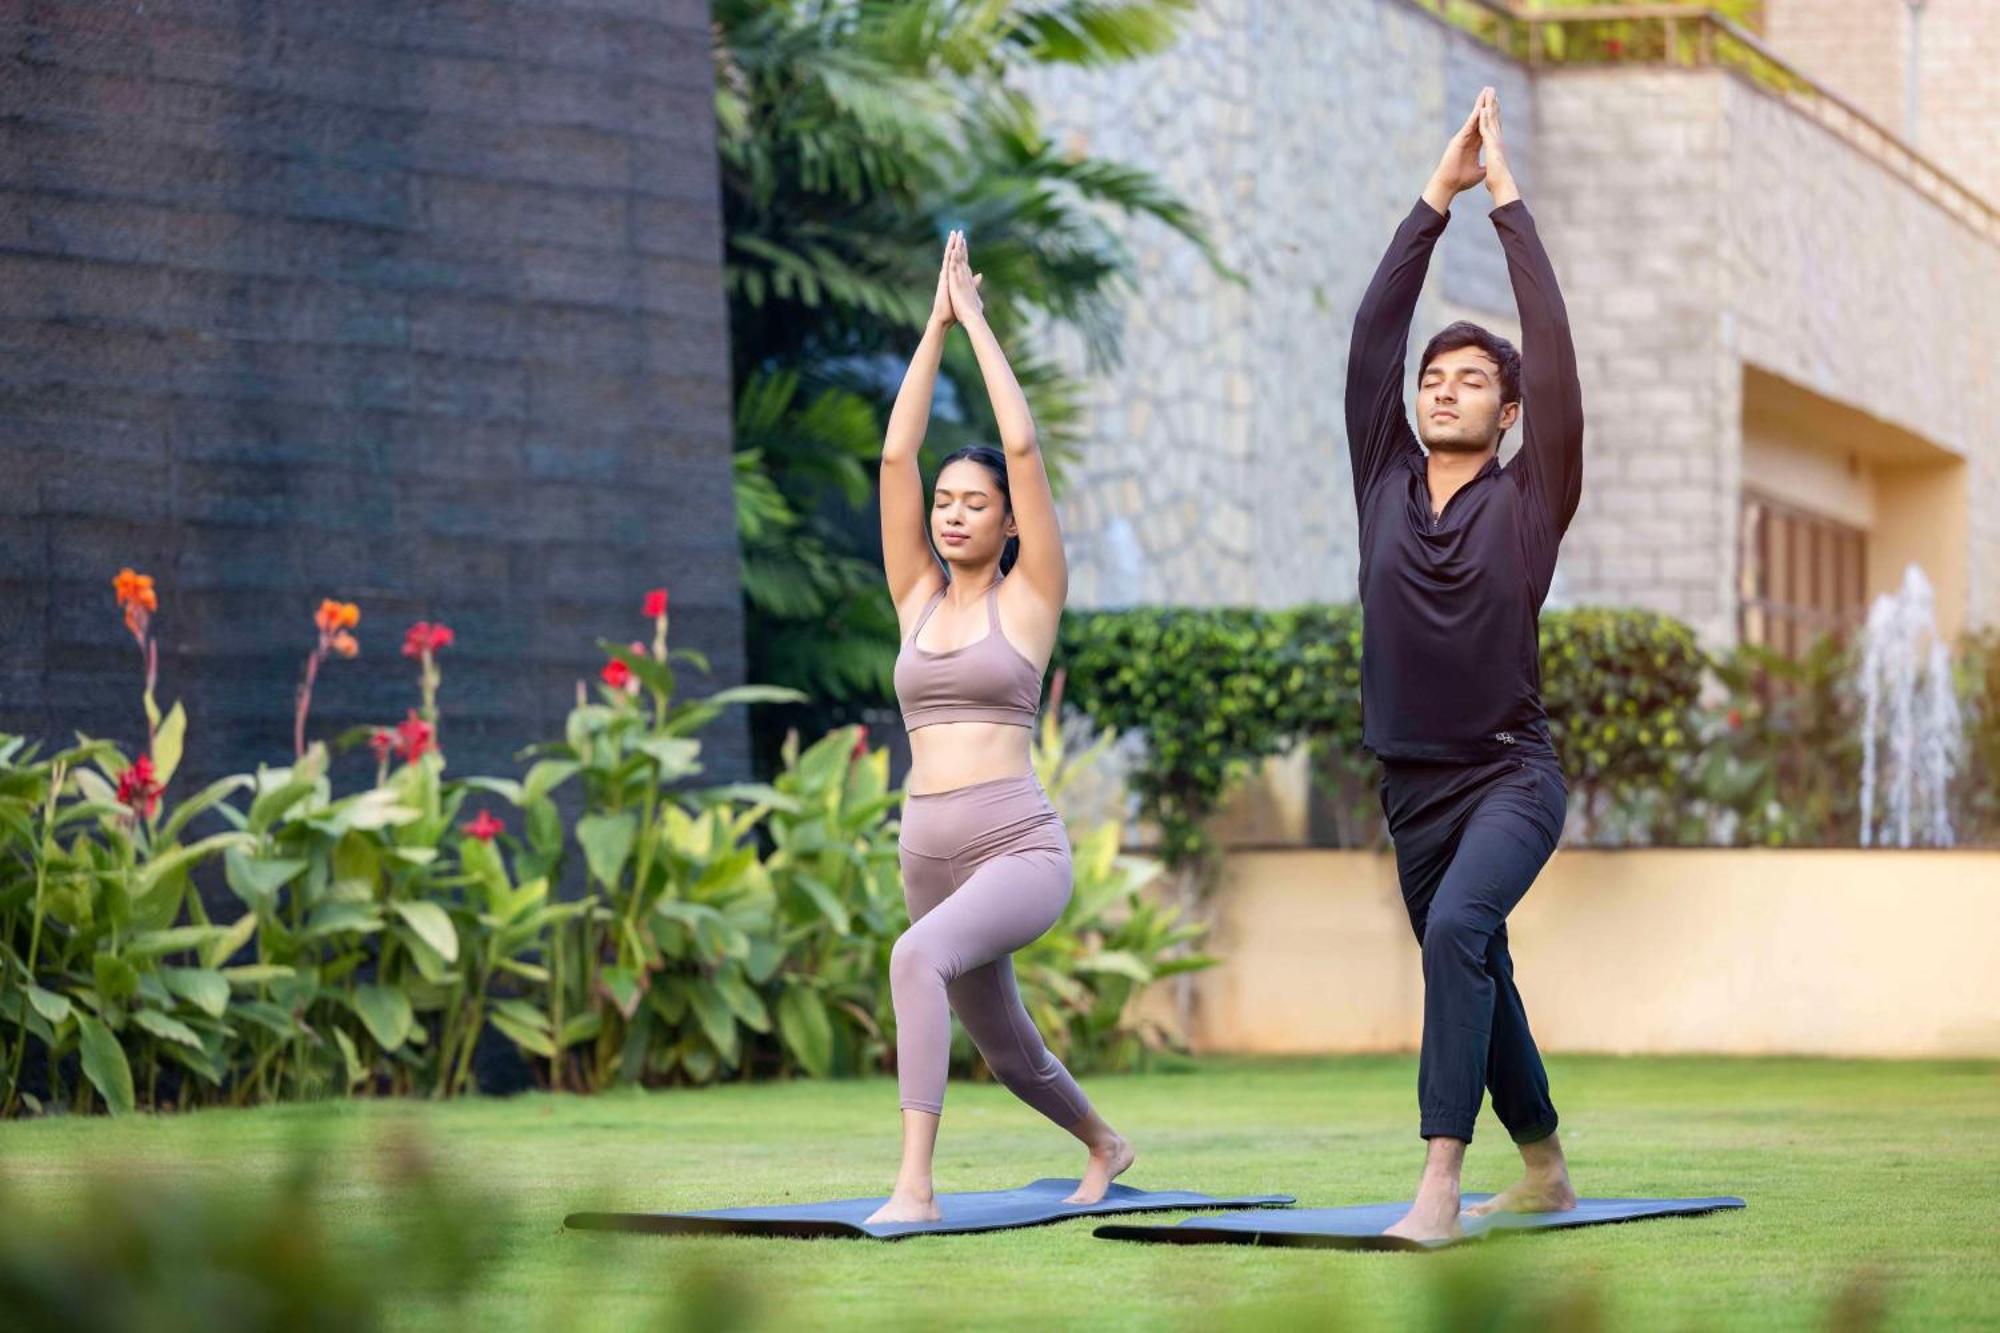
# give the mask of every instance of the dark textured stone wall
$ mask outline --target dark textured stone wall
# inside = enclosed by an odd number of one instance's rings
[[[161,691],[191,712],[189,780],[289,758],[292,696],[323,595],[360,603],[362,657],[327,664],[316,698],[312,734],[398,718],[415,699],[414,666],[398,655],[403,629],[416,618],[447,621],[459,636],[445,658],[444,735],[453,773],[506,770],[520,745],[556,734],[576,682],[601,665],[596,637],[650,638],[638,608],[648,586],[672,588],[675,643],[708,653],[716,686],[741,680],[742,633],[729,461],[730,401],[706,0],[547,0],[531,5],[325,0],[10,1],[0,16],[0,728],[59,741],[76,728],[133,742],[143,735],[137,651],[121,627],[109,581],[122,564],[153,573],[160,593]],[[709,733],[711,774],[741,776],[748,751],[741,717]]]

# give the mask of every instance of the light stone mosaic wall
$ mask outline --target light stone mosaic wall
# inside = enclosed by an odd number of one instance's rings
[[[1711,645],[1734,636],[1733,556],[1740,453],[1741,375],[1723,353],[1725,302],[1722,80],[1715,76],[1619,69],[1587,69],[1540,76],[1537,87],[1545,190],[1537,214],[1563,285],[1578,355],[1587,427],[1583,501],[1562,548],[1572,596],[1589,603],[1647,607],[1683,618]]]

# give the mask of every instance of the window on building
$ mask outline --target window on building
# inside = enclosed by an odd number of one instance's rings
[[[1738,569],[1739,635],[1744,642],[1762,645],[1791,657],[1803,654],[1822,634],[1831,632],[1844,641],[1862,622],[1866,608],[1865,573],[1865,533],[1860,529],[1747,489],[1743,492]]]

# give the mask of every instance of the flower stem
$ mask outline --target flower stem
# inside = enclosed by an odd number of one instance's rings
[[[318,648],[309,656],[304,680],[298,693],[295,717],[295,758],[302,759],[305,753],[305,728],[318,666],[324,652],[324,646]]]

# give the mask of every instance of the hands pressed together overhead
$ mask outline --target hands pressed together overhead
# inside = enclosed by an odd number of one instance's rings
[[[1440,212],[1445,211],[1454,195],[1484,182],[1497,207],[1519,198],[1503,144],[1499,103],[1494,87],[1483,87],[1470,112],[1449,143],[1423,196]]]
[[[969,261],[969,249],[963,232],[955,230],[948,235],[931,316],[931,321],[949,329],[954,323],[969,324],[983,320],[983,302],[980,292],[983,275],[972,272]]]

